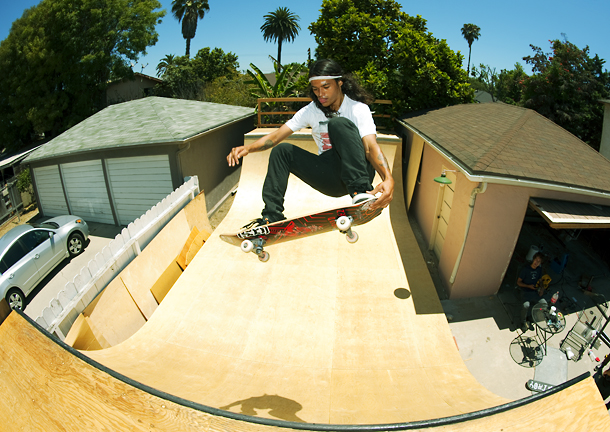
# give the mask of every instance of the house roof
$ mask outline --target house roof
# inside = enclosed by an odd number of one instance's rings
[[[532,110],[501,103],[487,104],[467,104],[408,114],[399,121],[445,153],[466,172],[471,175],[536,181],[605,192],[610,191],[610,161],[569,132]]]
[[[149,97],[110,106],[81,122],[37,149],[25,159],[25,163],[56,157],[96,150],[154,144],[177,143],[187,141],[207,131],[247,117],[254,114],[253,108],[186,100],[157,97]]]
[[[16,154],[14,154],[5,158],[1,160],[0,161],[0,169],[3,169],[10,166],[14,166],[17,165],[29,154],[35,150],[35,148],[33,149],[29,149]]]

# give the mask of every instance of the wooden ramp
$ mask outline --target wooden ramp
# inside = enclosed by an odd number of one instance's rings
[[[260,191],[266,170],[268,153],[250,154],[244,162],[238,193],[230,213],[203,247],[141,330],[123,343],[104,350],[82,353],[72,351],[51,340],[14,312],[0,328],[0,409],[13,414],[6,430],[288,430],[364,430],[353,425],[390,425],[375,429],[483,431],[517,431],[545,429],[570,430],[610,430],[610,419],[592,379],[587,378],[548,394],[512,403],[487,391],[469,373],[458,352],[429,275],[405,216],[400,187],[390,210],[358,230],[361,239],[352,246],[336,231],[270,247],[271,261],[264,263],[217,238],[219,232],[230,232],[261,213]],[[294,178],[290,183],[286,208],[287,217],[350,202],[348,198],[325,198]],[[399,181],[400,141],[380,141]],[[290,140],[311,150],[315,147],[311,139]]]

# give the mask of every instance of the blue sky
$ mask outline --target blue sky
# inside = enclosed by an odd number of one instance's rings
[[[494,2],[482,0],[463,2],[444,0],[429,0],[425,3],[402,0],[403,11],[410,15],[420,15],[427,20],[428,28],[436,38],[446,40],[452,50],[463,52],[465,68],[469,49],[460,31],[464,23],[473,23],[481,27],[481,37],[473,43],[471,65],[486,64],[497,70],[512,69],[517,61],[525,66],[522,57],[532,54],[530,44],[541,47],[545,52],[550,50],[548,39],[563,39],[562,33],[579,48],[590,47],[590,56],[597,54],[608,62],[605,66],[610,69],[610,37],[607,30],[610,19],[610,2],[606,0],[587,0],[580,2],[561,0],[514,0],[510,2]],[[269,0],[262,2],[247,0],[209,0],[210,10],[198,25],[196,36],[191,43],[191,55],[204,47],[218,47],[237,54],[241,69],[246,70],[251,62],[266,72],[273,70],[268,56],[277,54],[277,44],[264,42],[260,28],[264,21],[263,16],[281,6],[288,8],[300,17],[301,32],[294,43],[285,43],[282,52],[282,62],[305,62],[308,48],[314,52],[316,44],[307,27],[319,17],[322,0]],[[154,76],[157,63],[167,54],[184,55],[185,45],[180,25],[171,15],[171,0],[160,0],[167,13],[162,24],[156,27],[160,37],[157,45],[149,48],[134,69]],[[7,37],[12,22],[21,16],[26,8],[38,4],[38,0],[0,0],[0,40]]]

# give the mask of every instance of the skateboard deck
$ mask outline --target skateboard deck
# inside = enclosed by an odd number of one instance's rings
[[[272,223],[267,225],[246,229],[234,234],[221,234],[220,238],[230,244],[241,247],[243,252],[253,252],[258,255],[261,261],[269,260],[269,254],[264,250],[266,246],[335,230],[339,230],[345,234],[348,241],[352,243],[358,240],[358,235],[351,227],[369,222],[381,213],[382,207],[371,211],[370,207],[377,199],[371,199],[358,204],[339,207],[311,214]]]

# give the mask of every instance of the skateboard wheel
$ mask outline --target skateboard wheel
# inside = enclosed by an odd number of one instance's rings
[[[347,231],[351,226],[351,221],[349,217],[345,216],[339,216],[341,217],[337,218],[336,223],[337,228],[341,231]]]
[[[259,260],[262,262],[267,262],[270,258],[270,254],[266,251],[264,251],[259,254],[258,255]]]
[[[352,233],[347,233],[346,236],[346,238],[349,243],[354,243],[358,241],[359,237],[357,232],[353,231],[350,232]]]
[[[254,245],[252,241],[248,240],[244,240],[241,244],[241,250],[246,253],[250,252],[254,249]]]

